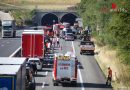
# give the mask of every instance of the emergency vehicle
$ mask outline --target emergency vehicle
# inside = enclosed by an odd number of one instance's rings
[[[64,54],[66,55],[60,54],[62,53],[58,53],[54,55],[54,59],[53,74],[53,84],[54,86],[58,86],[60,82],[62,84],[68,83],[72,85],[76,85],[77,81],[77,62],[76,58],[70,55]]]

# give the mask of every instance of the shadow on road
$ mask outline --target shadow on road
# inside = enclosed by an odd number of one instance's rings
[[[76,85],[67,84],[61,85],[64,87],[73,87],[77,88],[77,87],[82,88],[80,87],[89,88],[112,88],[112,86],[106,86],[106,84],[102,84],[92,83],[77,83],[77,85],[75,86]]]
[[[52,72],[52,70],[42,70],[37,72],[46,72],[47,71],[48,72]]]
[[[80,69],[84,69],[81,63],[79,61],[78,63],[78,68]]]
[[[46,77],[46,75],[38,74],[36,75],[34,76],[36,77]]]
[[[106,86],[106,84],[94,83],[77,83],[77,87],[82,87],[82,86],[86,88],[112,88],[112,86]]]
[[[42,86],[44,84],[42,83],[35,83],[36,86]]]

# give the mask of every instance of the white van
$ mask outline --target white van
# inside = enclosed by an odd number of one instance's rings
[[[28,63],[32,63],[34,61],[36,64],[38,70],[42,70],[42,65],[43,65],[39,58],[29,58],[28,61]]]

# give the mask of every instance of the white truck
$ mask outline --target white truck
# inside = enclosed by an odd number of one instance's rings
[[[53,84],[54,86],[58,86],[59,83],[63,84],[68,83],[72,85],[76,85],[77,81],[77,61],[74,56],[73,58],[71,55],[67,55],[59,54],[60,53],[56,54],[55,53],[54,60],[53,75]]]
[[[15,28],[15,21],[13,20],[2,20],[2,37],[15,37],[16,33]]]

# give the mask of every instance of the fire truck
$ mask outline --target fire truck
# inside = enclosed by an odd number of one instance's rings
[[[62,85],[67,83],[72,85],[76,85],[77,81],[77,62],[78,62],[75,57],[74,57],[70,55],[64,54],[66,55],[60,54],[62,53],[58,53],[54,55],[54,59],[53,74],[53,84],[54,86],[58,86],[60,82]]]

